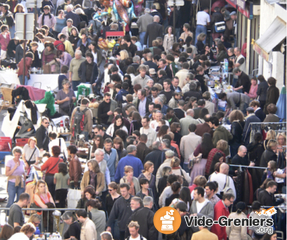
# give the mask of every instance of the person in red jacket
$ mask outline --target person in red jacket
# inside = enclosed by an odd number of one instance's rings
[[[18,77],[20,81],[20,84],[27,85],[28,85],[29,73],[29,69],[30,69],[33,62],[34,54],[30,52],[27,52],[25,58],[25,80],[23,80],[23,73],[24,63],[24,59],[22,58],[18,65]]]
[[[219,217],[224,216],[228,217],[229,216],[229,212],[228,207],[233,204],[235,198],[233,194],[229,193],[223,194],[222,201],[217,202],[217,203],[214,208],[214,221],[219,219]],[[218,236],[218,240],[227,240],[226,227],[222,227],[218,224],[214,224],[211,229],[211,232],[217,235]]]

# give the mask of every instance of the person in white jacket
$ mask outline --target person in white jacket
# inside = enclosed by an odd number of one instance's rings
[[[106,131],[106,135],[107,134],[112,137],[115,137],[115,132],[119,129],[124,130],[128,135],[128,130],[124,124],[123,117],[121,115],[117,115],[115,118],[115,122],[111,124],[110,125]]]

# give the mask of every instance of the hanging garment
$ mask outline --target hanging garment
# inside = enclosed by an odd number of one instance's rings
[[[37,107],[33,102],[29,100],[30,101],[27,101],[25,102],[25,106],[29,109],[31,109],[31,115],[33,124],[37,124],[38,117],[37,116],[37,111],[38,111]]]
[[[244,185],[243,198],[243,202],[247,205],[249,205],[249,200],[250,190],[249,192],[250,188],[249,180],[248,176],[247,169],[244,169],[244,182],[243,187]]]
[[[252,204],[253,200],[253,193],[254,193],[253,189],[253,185],[252,176],[247,168],[246,171],[248,176],[249,186],[249,203],[247,204]]]
[[[276,113],[278,117],[282,120],[282,119],[286,119],[286,90],[285,86],[283,86],[278,100],[276,105],[277,107],[277,111]]]
[[[15,102],[15,97],[16,99],[16,103],[19,103],[21,100],[29,100],[30,98],[28,90],[24,87],[20,87],[12,91],[12,104],[14,104]]]
[[[52,92],[48,91],[45,93],[45,97],[43,99],[35,101],[35,104],[39,104],[42,103],[47,104],[46,108],[50,110],[50,115],[53,116],[54,116],[56,112],[54,104],[55,102],[54,96],[53,96]]]

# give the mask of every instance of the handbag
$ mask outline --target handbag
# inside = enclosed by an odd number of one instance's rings
[[[181,174],[183,181],[182,187],[183,186],[188,187],[189,185],[183,174],[182,169],[180,169]]]
[[[51,72],[51,66],[47,64],[46,63],[43,67],[43,70],[44,74],[50,74]]]
[[[29,166],[29,168],[27,170],[27,175],[31,174],[30,173],[31,168],[29,163],[34,154],[36,150],[36,146],[34,149],[34,150],[31,155],[28,161],[27,162]]]
[[[67,198],[67,202],[68,208],[76,208],[77,206],[78,201],[81,199],[81,190],[75,189],[69,189],[68,191]]]
[[[226,28],[225,21],[220,21],[222,22],[216,22],[214,25],[215,31],[216,33],[220,33],[224,32]]]
[[[202,158],[202,154],[200,153],[196,158],[193,153],[192,153],[189,158],[190,160],[188,166],[189,169],[192,169],[194,164],[196,163],[200,163],[200,162]]]

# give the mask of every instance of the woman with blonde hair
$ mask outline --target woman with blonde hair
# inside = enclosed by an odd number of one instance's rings
[[[100,196],[105,186],[105,178],[104,174],[100,172],[100,170],[98,162],[95,160],[89,160],[87,164],[89,170],[84,173],[83,178],[81,182],[81,191],[83,192],[86,186],[91,185],[95,188],[96,192],[96,195]]]
[[[276,132],[274,130],[270,129],[266,134],[266,137],[263,143],[264,148],[266,151],[268,144],[269,140],[276,140]]]
[[[31,223],[27,223],[23,225],[19,233],[14,234],[11,238],[8,239],[11,240],[20,240],[18,239],[25,240],[29,240],[33,235],[36,230],[35,226]]]
[[[185,179],[188,184],[192,183],[191,182],[191,179],[189,175],[187,174],[185,170],[180,167],[180,159],[176,157],[175,157],[171,159],[170,165],[172,169],[172,174],[179,176],[180,176]]]
[[[205,52],[204,42],[206,38],[206,34],[204,33],[200,33],[197,37],[196,47],[198,52],[198,54],[204,54]]]
[[[278,133],[276,137],[277,145],[278,162],[278,168],[282,169],[286,167],[286,161],[285,157],[286,153],[286,137],[285,133],[281,132],[279,133]]]
[[[154,196],[155,196],[156,189],[155,184],[155,175],[153,174],[154,170],[154,166],[153,162],[149,161],[146,161],[144,165],[144,170],[141,171],[143,172],[139,175],[138,180],[143,179],[143,178],[148,180],[149,182],[149,188],[152,189]]]
[[[230,131],[233,136],[232,140],[229,141],[231,158],[233,158],[237,153],[237,151],[242,142],[242,136],[245,123],[244,121],[244,117],[243,113],[239,110],[234,110],[230,113],[229,118],[229,120],[231,124],[231,131]]]
[[[134,196],[136,195],[136,193],[140,191],[140,187],[139,182],[137,178],[133,176],[134,170],[133,172],[133,167],[129,165],[126,165],[124,168],[124,172],[125,176],[123,176],[120,180],[120,184],[125,183],[129,184],[130,188],[129,193]]]
[[[37,165],[39,161],[40,152],[37,146],[37,140],[35,137],[31,137],[28,139],[28,143],[23,147],[23,151],[22,158],[25,164],[26,168],[28,168],[31,166],[29,165],[35,164]]]
[[[263,153],[260,160],[260,167],[267,167],[268,162],[271,160],[273,160],[277,162],[277,157],[276,153],[277,149],[277,142],[275,140],[271,139],[268,142],[266,150]]]

